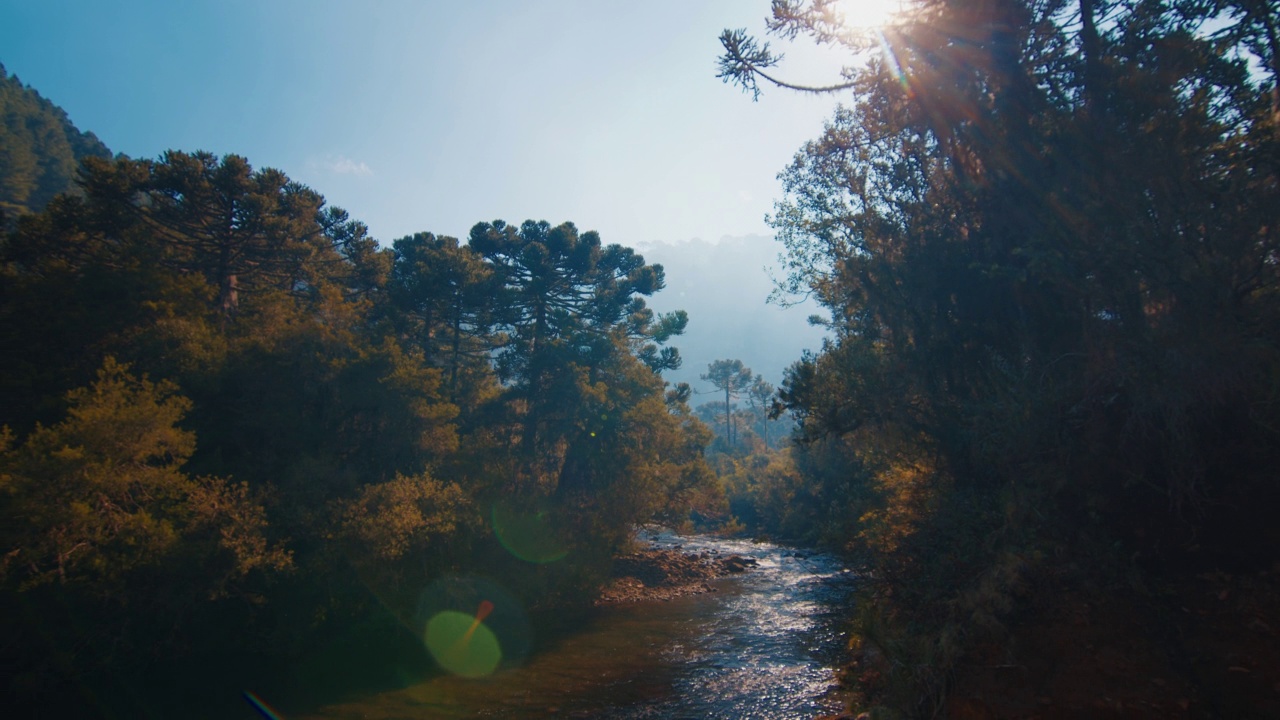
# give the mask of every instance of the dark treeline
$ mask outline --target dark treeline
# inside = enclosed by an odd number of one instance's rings
[[[701,454],[711,435],[691,413],[679,388],[668,393],[658,372],[681,361],[667,341],[684,330],[684,312],[655,316],[643,299],[663,288],[663,268],[574,225],[479,223],[465,242],[421,232],[380,248],[360,223],[275,169],[253,169],[243,157],[170,152],[157,160],[89,158],[81,168],[78,191],[57,196],[40,212],[13,218],[0,246],[0,643],[12,697],[135,717],[155,714],[156,692],[137,680],[166,667],[215,669],[186,690],[211,690],[219,671],[304,657],[355,624],[365,622],[364,644],[386,635],[420,636],[417,597],[434,578],[467,573],[499,578],[527,609],[587,602],[635,524],[657,518],[680,523],[694,505],[713,511],[723,501]]]
[[[779,393],[800,424],[793,465],[760,469],[780,488],[771,527],[799,528],[860,555],[870,573],[858,624],[864,688],[886,706],[928,718],[943,710],[948,683],[977,646],[1003,638],[1033,602],[1062,592],[1126,593],[1157,606],[1157,582],[1183,572],[1264,570],[1277,560],[1280,450],[1280,102],[1276,4],[1267,2],[927,1],[904,3],[907,11],[879,37],[852,34],[838,24],[839,3],[778,0],[767,25],[773,35],[835,45],[868,58],[830,92],[848,93],[849,101],[783,173],[786,195],[771,218],[788,250],[790,291],[813,293],[830,312],[831,342],[791,368]],[[751,92],[780,77],[775,52],[743,31],[725,31],[721,76]]]

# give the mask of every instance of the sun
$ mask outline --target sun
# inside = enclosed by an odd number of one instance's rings
[[[836,7],[843,17],[844,25],[851,30],[864,31],[878,30],[891,21],[894,14],[901,10],[902,0],[838,0]]]

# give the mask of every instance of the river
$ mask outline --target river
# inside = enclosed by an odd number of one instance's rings
[[[743,555],[757,559],[758,569],[712,582],[716,592],[606,608],[538,643],[538,650],[517,667],[502,667],[488,677],[473,679],[439,675],[403,687],[320,708],[306,717],[312,720],[375,720],[479,717],[660,719],[747,718],[809,718],[843,709],[833,673],[845,643],[843,626],[854,578],[835,557],[764,543],[652,532],[643,538],[663,547],[682,546],[685,551]]]

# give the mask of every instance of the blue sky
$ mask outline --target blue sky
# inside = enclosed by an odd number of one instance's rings
[[[113,151],[153,158],[169,148],[243,154],[257,167],[276,166],[366,222],[383,243],[419,230],[462,236],[480,219],[574,221],[580,228],[600,230],[603,240],[631,245],[769,232],[763,218],[780,192],[776,177],[805,140],[816,137],[835,100],[768,91],[759,103],[714,77],[719,32],[726,27],[762,28],[769,0],[374,2],[363,3],[314,0],[219,0],[215,2],[119,2],[0,0],[0,63],[66,110],[78,127],[95,132]],[[834,59],[801,52],[797,74],[813,80],[831,79],[836,70]]]

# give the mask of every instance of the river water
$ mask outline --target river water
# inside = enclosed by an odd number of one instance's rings
[[[681,545],[685,551],[743,555],[757,559],[758,569],[712,582],[717,592],[606,608],[545,643],[518,667],[504,667],[480,680],[441,675],[400,688],[325,707],[308,716],[314,720],[375,720],[479,717],[660,719],[755,718],[782,720],[837,712],[842,708],[833,669],[845,644],[842,622],[846,616],[854,577],[833,556],[801,552],[773,544],[651,532],[643,538],[666,548]]]

